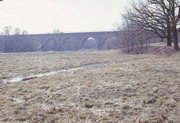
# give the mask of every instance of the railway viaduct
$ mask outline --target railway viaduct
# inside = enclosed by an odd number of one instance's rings
[[[113,41],[117,41],[117,39],[119,31],[108,31],[106,32],[87,32],[69,33],[50,34],[37,34],[27,35],[25,36],[25,40],[29,42],[33,42],[36,49],[36,50],[43,51],[67,51],[71,50],[90,49],[109,49],[114,46],[111,46]]]

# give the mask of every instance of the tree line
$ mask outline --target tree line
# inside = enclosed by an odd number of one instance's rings
[[[7,26],[3,27],[1,32],[0,33],[0,52],[8,52],[6,53],[13,52],[30,52],[37,51],[36,45],[38,45],[33,41],[29,41],[28,36],[28,31],[20,29],[21,28],[14,28],[11,26]],[[54,29],[53,31],[48,33],[49,34],[58,34],[63,33],[58,30],[59,29]]]
[[[26,51],[26,50],[22,45],[22,41],[25,40],[26,36],[28,32],[26,30],[22,30],[19,28],[13,28],[10,26],[5,26],[2,30],[0,38],[1,51],[4,52],[17,52]],[[27,43],[27,47],[25,48],[29,47]]]
[[[179,50],[178,41],[178,36],[180,20],[180,0],[145,0],[136,2],[132,1],[130,7],[126,9],[126,11],[122,16],[124,21],[123,22],[123,26],[122,26],[117,30],[122,30],[128,33],[124,35],[124,39],[123,44],[126,49],[131,50],[135,47],[136,48],[140,46],[141,50],[145,43],[146,46],[152,36],[156,36],[162,39],[166,39],[167,43],[167,46],[172,46],[172,42],[174,44],[174,48],[177,52]]]

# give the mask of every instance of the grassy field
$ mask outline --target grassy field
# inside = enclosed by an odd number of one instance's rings
[[[86,65],[109,63],[110,64],[72,71],[59,73],[51,76],[45,76],[15,83],[0,84],[0,122],[9,122],[18,123],[22,122],[33,123],[41,122],[54,123],[74,123],[78,122],[83,123],[160,123],[180,123],[180,53],[177,53],[170,56],[146,54],[142,55],[126,55],[114,50],[110,51],[84,51],[60,53],[43,53],[21,54],[0,54],[0,82],[4,79],[9,79],[15,77],[23,76],[23,77],[35,74],[64,69],[73,68]],[[116,62],[118,61],[125,61],[123,62]]]
[[[107,52],[100,51],[98,52],[94,51],[88,52],[90,51],[85,51],[83,52],[72,52],[52,53],[41,53],[15,54],[0,54],[0,79],[6,79],[19,76],[29,76],[27,75],[42,73],[51,71],[55,70],[66,69],[90,64],[104,63],[116,60],[121,60],[122,58],[117,52],[113,51]],[[126,56],[125,58],[130,58]]]

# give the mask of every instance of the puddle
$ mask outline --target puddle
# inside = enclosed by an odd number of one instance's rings
[[[19,81],[20,81],[24,78],[18,77],[16,78],[12,78],[14,79],[9,80],[7,80],[11,83]]]
[[[86,65],[74,68],[64,69],[56,71],[53,71],[45,73],[38,74],[25,77],[17,77],[13,78],[6,80],[8,79],[2,80],[2,82],[0,84],[12,83],[16,82],[25,81],[41,77],[46,76],[50,76],[60,73],[66,72],[70,72],[80,70],[94,68],[98,67],[102,67],[114,64],[117,64],[130,61],[137,60],[135,59],[129,59],[131,60],[116,61],[118,60],[106,63],[94,64]]]

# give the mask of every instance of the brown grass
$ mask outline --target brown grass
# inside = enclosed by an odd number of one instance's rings
[[[64,54],[28,54],[4,55],[0,62],[4,64],[1,73],[9,77],[12,73],[7,72],[13,67],[15,68],[11,71],[14,71],[13,76],[24,74],[25,75],[31,73],[41,72],[45,71],[39,67],[40,63],[36,62],[37,59],[42,61],[41,65],[50,71],[63,68],[64,67],[78,66],[84,64],[90,64],[99,62],[102,63],[117,60],[125,60],[135,58],[137,59],[135,61],[131,61],[92,68],[64,73],[51,76],[47,76],[17,83],[5,84],[0,86],[0,122],[50,122],[66,122],[64,123],[83,122],[112,123],[116,122],[129,123],[141,123],[139,122],[148,123],[165,123],[171,122],[176,123],[180,122],[180,72],[180,54],[175,54],[170,56],[162,55],[164,56],[147,54],[141,55],[128,55],[120,54],[116,51],[99,51],[95,52],[80,52]],[[12,61],[15,61],[18,60],[14,65],[11,65]],[[23,59],[28,59],[30,64],[26,64],[26,60]],[[30,73],[28,67],[32,67],[31,72]],[[23,72],[19,72],[19,66]]]

